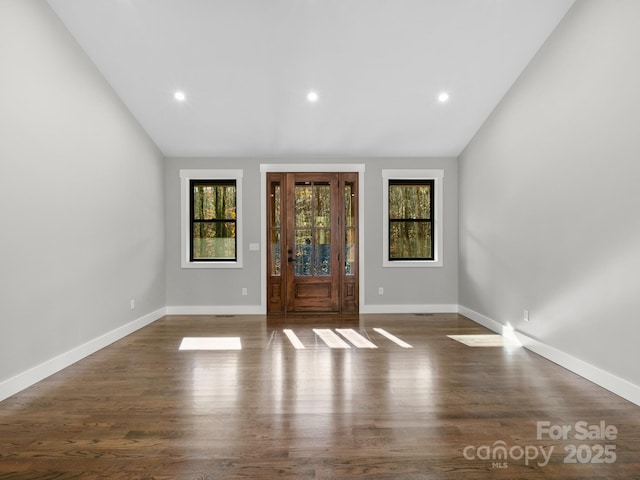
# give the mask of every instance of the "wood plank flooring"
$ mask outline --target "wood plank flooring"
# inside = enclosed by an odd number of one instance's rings
[[[446,336],[493,333],[457,314],[428,315],[389,315],[276,317],[256,316],[168,316],[0,403],[0,479],[379,479],[640,479],[640,408],[524,349],[511,347],[468,347]],[[330,349],[312,329],[353,328],[378,348]],[[242,351],[178,351],[182,337],[241,337]],[[577,439],[582,427],[594,430],[602,421],[618,430],[615,438]],[[405,349],[373,330],[380,327],[413,346]],[[306,348],[295,350],[283,330],[291,329]],[[566,439],[549,437],[564,425],[571,427]]]

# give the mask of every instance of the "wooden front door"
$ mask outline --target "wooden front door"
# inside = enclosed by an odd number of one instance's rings
[[[303,312],[323,312],[354,313],[358,312],[357,219],[357,173],[271,173],[267,175],[268,189],[268,240],[269,250],[267,270],[268,278],[268,313]]]

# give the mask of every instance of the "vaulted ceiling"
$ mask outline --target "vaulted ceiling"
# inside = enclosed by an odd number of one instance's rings
[[[271,157],[458,156],[572,5],[572,0],[47,0],[125,104],[166,156],[266,156]],[[184,100],[174,98],[177,91],[184,93]],[[445,91],[449,101],[438,100]]]

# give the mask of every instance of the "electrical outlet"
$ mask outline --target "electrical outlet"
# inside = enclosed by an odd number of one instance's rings
[[[131,299],[130,302],[130,309],[133,310],[135,309],[135,299]]]
[[[526,323],[527,322],[530,320],[529,314],[529,310],[526,310],[526,308],[523,312],[523,319]]]
[[[378,291],[378,295],[383,295],[384,293],[384,289],[383,287],[379,287]]]
[[[246,288],[242,288],[242,295],[244,296],[248,295],[248,289]]]

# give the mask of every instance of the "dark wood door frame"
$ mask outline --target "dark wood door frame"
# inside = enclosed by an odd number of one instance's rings
[[[323,173],[268,172],[266,177],[267,231],[267,313],[316,312],[357,313],[359,309],[359,289],[358,174],[341,172]],[[323,185],[328,182],[331,186],[331,220],[329,224],[331,239],[330,271],[331,277],[300,276],[295,273],[296,254],[300,255],[301,246],[295,240],[294,208],[296,185],[311,184]]]

